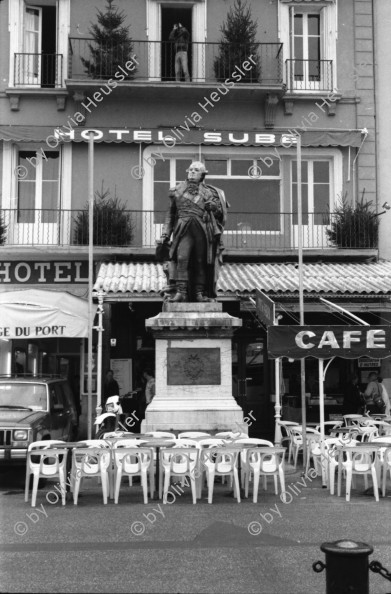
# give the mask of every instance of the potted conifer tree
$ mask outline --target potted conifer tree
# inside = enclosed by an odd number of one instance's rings
[[[258,43],[256,42],[257,24],[252,18],[251,9],[244,0],[235,0],[234,5],[228,10],[226,21],[220,28],[223,35],[219,47],[219,52],[214,61],[214,70],[217,81],[223,81],[230,76],[236,66],[240,67],[247,58],[252,55],[252,59],[255,63],[251,70],[247,71],[240,81],[242,83],[254,83],[259,80],[261,68],[260,68],[258,52]]]
[[[116,191],[113,198],[109,189],[104,190],[104,183],[102,180],[102,187],[100,191],[96,191],[95,195],[93,211],[93,244],[97,246],[130,246],[133,240],[135,226],[130,212],[125,210],[125,206],[117,196]],[[89,212],[87,203],[83,210],[78,213],[74,220],[74,242],[78,245],[87,245],[89,241]]]
[[[3,214],[1,214],[0,217],[0,245],[4,245],[6,240],[6,236],[7,226],[4,221]]]
[[[345,195],[331,214],[329,227],[326,231],[328,237],[331,242],[338,247],[345,248],[376,248],[378,244],[379,219],[372,206],[372,201],[368,201],[364,200],[364,191],[360,201],[353,205],[348,202]]]
[[[118,67],[124,64],[131,59],[133,52],[133,43],[129,33],[129,27],[123,26],[126,17],[123,11],[119,11],[118,7],[113,4],[114,0],[108,0],[104,12],[97,10],[97,18],[98,24],[92,24],[89,30],[94,42],[88,44],[91,56],[91,59],[80,58],[89,76],[96,79],[108,79],[112,77],[118,69]],[[135,68],[128,74],[128,78],[132,78],[137,69]]]

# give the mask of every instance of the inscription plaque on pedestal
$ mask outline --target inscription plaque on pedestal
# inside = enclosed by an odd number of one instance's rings
[[[221,373],[220,352],[220,348],[167,348],[167,385],[221,385]]]

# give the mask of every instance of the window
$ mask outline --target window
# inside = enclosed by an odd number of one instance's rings
[[[302,243],[303,247],[324,247],[328,245],[326,233],[326,229],[329,222],[329,214],[332,200],[331,185],[331,160],[317,160],[303,160],[301,169],[302,187]],[[292,221],[294,236],[294,245],[298,246],[298,222],[297,183],[297,161],[292,161],[291,177]]]
[[[303,82],[307,86],[311,83],[320,81],[321,56],[320,51],[320,14],[303,13],[301,14],[294,14],[293,33],[293,57],[294,63],[293,74],[295,81]]]
[[[261,233],[266,232],[281,232],[281,220],[280,185],[281,181],[280,166],[280,160],[276,157],[265,160],[267,165],[258,158],[254,157],[241,157],[221,158],[216,155],[206,155],[204,160],[207,171],[207,183],[218,187],[223,190],[230,206],[228,220],[224,233],[241,232]],[[186,170],[190,163],[192,157],[173,157],[161,153],[165,160],[158,159],[153,169],[154,183],[154,198],[153,207],[155,224],[163,224],[168,203],[168,190],[179,181],[185,180],[187,176]]]
[[[52,406],[52,410],[57,411],[62,411],[64,408],[64,398],[61,385],[59,384],[55,384],[50,387],[51,402]]]
[[[59,182],[60,170],[59,166],[60,162],[60,155],[59,151],[45,151],[44,156],[39,152],[20,150],[18,154],[18,170],[20,173],[18,181],[18,223],[32,223],[36,222],[45,223],[52,223],[56,221],[58,217],[58,210],[60,205]]]
[[[201,156],[195,147],[182,147],[166,150],[159,146],[145,148],[143,160],[151,164],[151,154],[155,162],[154,166],[147,165],[143,182],[143,208],[152,214],[145,217],[144,234],[146,245],[152,245],[160,238],[169,202],[168,197],[169,188],[186,179],[186,170],[192,160],[203,160],[207,170],[206,183],[222,189],[230,206],[224,233],[224,243],[227,248],[266,248],[284,249],[288,246],[297,248],[298,242],[297,190],[297,167],[294,148],[237,147],[202,147]],[[327,247],[326,229],[329,222],[328,213],[333,209],[335,198],[342,195],[342,153],[339,149],[305,148],[302,153],[302,200],[304,247]]]
[[[66,245],[70,244],[72,221],[71,200],[72,166],[72,143],[67,143],[55,150],[49,148],[45,145],[29,143],[4,143],[3,152],[2,208],[7,226],[6,241],[8,245]]]
[[[336,86],[336,51],[337,29],[337,9],[335,0],[324,0],[320,2],[310,0],[304,4],[298,4],[292,0],[279,0],[279,23],[280,35],[286,54],[286,68],[285,73],[288,90],[292,92],[327,92],[333,90]]]
[[[189,52],[189,69],[193,80],[205,81],[205,32],[207,28],[206,18],[207,12],[205,5],[207,0],[184,0],[179,3],[175,0],[166,0],[162,2],[158,0],[146,0],[147,26],[147,38],[149,42],[149,80],[170,80],[174,77],[173,58],[170,53],[172,45],[168,43],[168,36],[174,22],[181,22],[188,30],[191,35],[191,46]]]
[[[26,87],[44,87],[51,88],[64,86],[64,80],[66,76],[66,69],[68,49],[68,41],[70,17],[70,0],[45,0],[45,2],[35,2],[31,0],[13,0],[9,3],[10,9],[10,59],[9,86]]]
[[[324,224],[328,222],[328,215],[330,207],[330,160],[307,160],[302,162],[302,169],[301,173],[302,181],[302,201],[303,225],[308,224],[309,217],[313,215],[315,224]],[[297,224],[297,162],[292,160],[292,202],[293,224]]]

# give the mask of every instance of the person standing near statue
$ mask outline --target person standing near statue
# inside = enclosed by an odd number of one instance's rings
[[[185,78],[186,82],[190,82],[190,77],[188,67],[188,50],[190,35],[187,29],[180,23],[174,25],[169,37],[169,41],[174,42],[175,50],[175,71],[176,81],[180,83],[181,75],[182,70]]]
[[[203,163],[197,161],[192,163],[187,170],[188,175],[187,181],[181,182],[169,191],[170,204],[163,229],[161,241],[169,243],[172,234],[172,240],[169,253],[171,263],[170,270],[170,285],[173,281],[172,277],[175,273],[175,296],[166,295],[165,300],[173,302],[184,302],[193,301],[200,302],[215,301],[219,266],[222,262],[223,243],[221,238],[226,221],[227,207],[224,193],[221,189],[205,184],[204,179],[207,172]]]

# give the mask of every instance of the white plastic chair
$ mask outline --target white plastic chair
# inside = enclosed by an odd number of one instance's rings
[[[187,476],[190,478],[193,502],[193,504],[196,504],[197,494],[195,472],[195,470],[198,466],[200,449],[196,447],[193,448],[189,447],[175,447],[169,449],[161,448],[161,463],[163,470],[164,479],[163,496],[163,504],[167,504],[167,497],[170,484],[170,480],[172,476],[177,476],[182,478]]]
[[[259,481],[261,475],[265,477],[265,491],[267,488],[267,476],[274,476],[275,495],[278,495],[278,477],[280,480],[281,493],[285,493],[284,459],[286,448],[270,447],[249,449],[247,453],[245,476],[245,496],[248,497],[249,485],[249,480],[252,473],[254,478],[253,493],[253,502],[257,504]]]
[[[152,464],[153,458],[153,450],[150,448],[128,447],[122,447],[116,443],[113,452],[114,457],[115,473],[114,504],[118,504],[119,494],[121,484],[122,476],[127,476],[131,479],[136,476],[140,476],[141,483],[143,491],[144,504],[148,504],[148,487],[147,474]]]
[[[384,455],[388,445],[384,447],[379,448],[378,455],[378,466],[377,470],[378,482],[379,486],[381,483],[381,472],[385,473]],[[389,444],[389,447],[391,447],[391,436],[380,436],[372,439],[369,445],[375,443],[379,443]]]
[[[97,448],[93,446],[89,448],[75,448],[73,451],[72,465],[73,485],[73,492],[74,504],[77,505],[79,492],[83,477],[97,477],[101,479],[103,498],[104,504],[107,504],[108,495],[110,494],[110,478],[109,474],[112,460],[111,453],[108,449],[101,446]]]
[[[377,453],[368,443],[368,447],[347,447],[342,450],[346,453],[346,461],[342,462],[342,464],[346,472],[346,501],[350,501],[352,481],[353,475],[364,475],[365,485],[367,489],[367,476],[371,475],[373,484],[373,488],[375,499],[378,503],[379,499],[376,467]]]
[[[198,441],[198,444],[201,449],[206,449],[215,447],[219,447],[223,446],[225,442],[224,439],[220,438],[213,437],[209,437]],[[202,458],[200,454],[199,465],[199,477],[197,485],[198,485],[197,490],[197,497],[200,499],[203,486],[206,479],[205,476],[205,468],[203,468],[201,461]],[[224,477],[222,477],[222,481],[224,481]]]
[[[339,459],[341,455],[343,457],[342,447],[347,444],[343,439],[335,437],[325,439],[325,455],[327,462],[327,477],[330,494],[333,495],[335,488],[335,472],[338,467],[339,469]],[[358,441],[354,439],[351,439],[348,445],[353,446],[357,445]],[[338,476],[338,496],[340,496],[341,477]],[[345,472],[343,467],[341,464],[341,471]]]
[[[32,507],[35,507],[39,481],[40,478],[59,478],[61,492],[62,506],[66,504],[66,473],[67,467],[66,465],[68,450],[58,448],[54,449],[49,446],[56,444],[64,444],[64,441],[56,440],[44,440],[31,443],[28,448],[26,463],[25,502],[28,502],[30,477],[33,474],[32,498],[31,503]],[[32,457],[39,458],[33,461]]]
[[[296,427],[292,427],[290,428],[292,444],[292,451],[294,462],[294,467],[296,470],[298,455],[299,451],[303,449],[303,438],[302,431],[303,429],[301,425]],[[316,435],[320,436],[321,435],[314,429],[306,427],[306,432],[307,444],[311,435]]]
[[[282,437],[281,443],[288,442],[288,461],[287,459],[288,464],[289,464],[292,454],[292,441],[291,428],[294,427],[300,427],[299,423],[291,421],[280,421],[282,420],[278,421],[278,425],[284,430],[285,434],[286,435]]]
[[[270,447],[274,447],[274,444],[270,441],[258,438],[244,438],[235,440],[234,444],[240,443],[244,443],[249,445]],[[240,452],[241,468],[241,481],[244,485],[246,466],[247,452],[247,448],[243,448]]]
[[[375,425],[371,425],[367,426],[361,426],[358,428],[358,432],[357,437],[359,438],[360,436],[360,441],[363,442],[369,442],[373,441],[373,439],[377,438],[379,435],[378,427]]]
[[[237,498],[238,503],[240,503],[240,493],[237,460],[239,454],[238,450],[231,449],[228,447],[215,447],[211,448],[208,448],[201,451],[201,465],[205,468],[208,486],[208,503],[211,504],[213,498],[214,482],[215,476],[233,476],[234,494]]]
[[[382,490],[382,495],[384,499],[386,493],[386,489],[387,471],[389,471],[390,475],[390,479],[391,477],[391,447],[385,450],[383,454],[383,461],[382,465],[383,469]]]
[[[27,454],[34,449],[45,449],[49,448],[53,444],[61,444],[66,442],[60,440],[42,440],[36,441],[31,443],[28,448]],[[25,490],[25,501],[28,502],[28,497],[30,478],[32,472],[29,472],[29,466],[26,462],[26,467]]]
[[[112,444],[112,449],[125,448],[137,448],[143,445],[147,440],[141,440],[137,438],[132,439],[126,438],[122,438],[120,439],[113,439]],[[152,499],[154,493],[155,487],[155,480],[154,465],[152,460],[152,462],[149,468],[150,488],[150,495]],[[115,480],[114,476],[116,473],[116,467],[114,459],[114,450],[113,452],[112,463],[113,469],[111,473],[110,479],[112,479],[113,487],[113,497],[114,495],[114,486]],[[133,482],[131,473],[129,476],[129,486],[132,486]],[[154,457],[153,460],[154,460],[156,456],[153,449],[151,448],[152,453]]]

